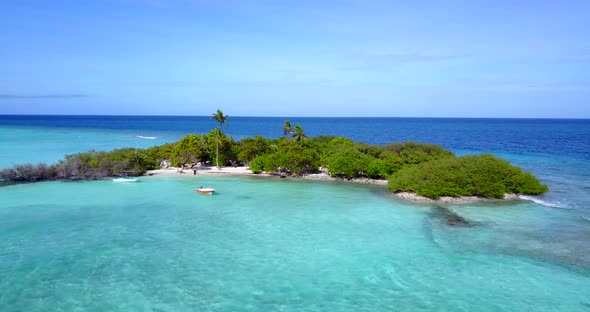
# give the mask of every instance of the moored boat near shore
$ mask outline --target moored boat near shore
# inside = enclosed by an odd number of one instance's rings
[[[215,191],[215,189],[211,188],[201,188],[203,187],[196,189],[195,191],[200,194],[209,195],[213,195],[213,194]]]
[[[138,180],[137,178],[125,177],[117,177],[119,178],[115,178],[111,181],[121,183],[137,182]]]

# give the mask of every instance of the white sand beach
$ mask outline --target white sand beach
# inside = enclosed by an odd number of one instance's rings
[[[172,175],[179,176],[210,175],[216,175],[220,174],[233,175],[267,175],[265,174],[256,174],[252,173],[249,167],[220,167],[218,168],[214,166],[200,166],[193,169],[181,169],[176,167],[172,167],[147,171],[145,175],[151,176],[156,175],[163,175],[168,176]]]
[[[193,169],[186,169],[180,170],[180,168],[175,167],[171,167],[163,169],[151,170],[147,171],[145,175],[150,176],[160,175],[163,176],[184,176],[215,175],[255,176],[278,177],[278,176],[266,173],[254,174],[249,167],[220,167],[218,168],[214,166],[200,166]],[[335,178],[325,172],[322,173],[310,174],[299,177],[289,176],[289,178],[323,181],[342,182],[381,185],[387,185],[387,180],[363,179],[347,179]]]

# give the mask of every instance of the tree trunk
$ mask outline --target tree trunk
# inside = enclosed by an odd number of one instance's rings
[[[218,157],[219,153],[219,136],[217,136],[216,145],[216,162],[218,169],[219,167]]]

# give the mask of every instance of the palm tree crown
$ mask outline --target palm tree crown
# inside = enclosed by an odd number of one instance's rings
[[[224,115],[222,111],[223,110],[217,109],[216,113],[213,114],[211,118],[213,120],[214,120],[220,124],[219,128],[221,132],[221,129],[224,124],[228,124],[227,117],[228,119],[228,115]]]
[[[288,135],[291,134],[292,129],[291,125],[290,120],[285,120],[284,126],[283,127],[283,131],[284,135]]]
[[[295,139],[301,143],[303,143],[303,140],[307,138],[301,126],[300,125],[296,125],[294,130],[292,131],[292,135]]]

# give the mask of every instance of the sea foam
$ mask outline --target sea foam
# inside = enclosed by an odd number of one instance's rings
[[[554,208],[567,209],[571,209],[571,208],[564,204],[557,202],[552,202],[546,201],[534,196],[519,195],[518,197],[523,200],[531,201],[541,205]]]
[[[153,136],[145,136],[137,135],[139,136],[135,136],[138,138],[152,140],[157,139],[157,137]]]

